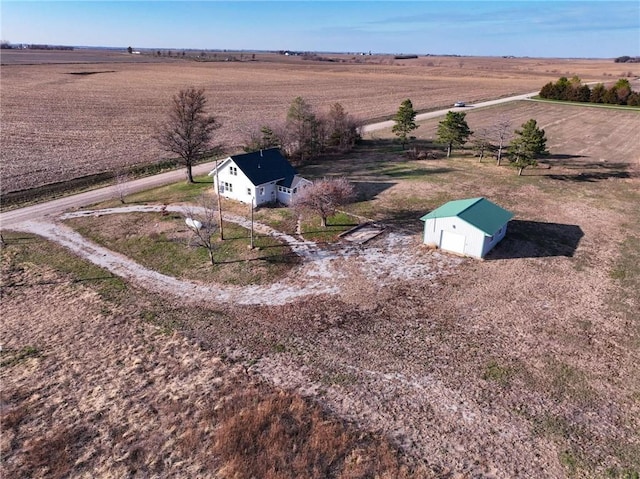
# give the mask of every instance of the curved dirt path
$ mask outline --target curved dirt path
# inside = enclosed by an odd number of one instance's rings
[[[274,236],[286,242],[303,260],[303,264],[295,268],[283,279],[269,285],[251,285],[245,286],[204,284],[165,275],[145,267],[123,255],[90,241],[71,228],[57,221],[47,221],[42,219],[22,222],[14,225],[13,229],[37,234],[57,243],[85,259],[146,289],[178,297],[184,301],[202,304],[226,302],[247,305],[276,305],[283,304],[311,295],[340,294],[350,277],[356,276],[377,285],[400,278],[431,277],[458,264],[462,260],[420,249],[413,236],[397,232],[389,232],[373,246],[340,245],[332,249],[323,249],[314,243],[281,233],[265,225],[254,222],[254,229],[261,234]],[[72,212],[62,215],[59,219],[139,212],[160,212],[164,209],[174,212],[184,213],[184,207],[176,205],[158,206],[129,206],[118,208]],[[250,228],[250,222],[246,218],[226,213],[223,219]]]

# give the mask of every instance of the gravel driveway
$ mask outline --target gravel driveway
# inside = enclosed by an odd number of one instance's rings
[[[293,269],[286,278],[270,285],[237,286],[233,285],[209,285],[175,278],[147,268],[125,256],[92,242],[61,222],[39,219],[15,224],[12,229],[38,234],[67,248],[76,254],[116,275],[154,292],[172,295],[189,302],[218,304],[222,302],[229,302],[240,305],[278,305],[294,301],[306,296],[340,294],[343,290],[343,284],[356,267],[359,275],[378,287],[393,279],[429,278],[450,269],[463,260],[427,250],[421,246],[416,236],[397,231],[387,232],[366,246],[347,244],[339,244],[329,249],[320,248],[317,244],[279,232],[263,224],[254,223],[254,228],[258,233],[274,236],[287,243],[295,253],[303,259],[302,265]],[[78,217],[139,212],[160,212],[164,209],[171,212],[184,213],[184,207],[178,205],[160,206],[147,205],[95,210],[86,210],[60,215],[60,220]],[[224,219],[248,228],[250,224],[247,218],[225,213]]]

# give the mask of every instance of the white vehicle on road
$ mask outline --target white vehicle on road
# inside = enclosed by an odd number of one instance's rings
[[[456,101],[458,102],[454,103],[454,107],[465,107],[466,105],[467,104],[463,101]]]

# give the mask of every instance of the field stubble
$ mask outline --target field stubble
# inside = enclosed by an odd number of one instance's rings
[[[232,151],[237,150],[255,127],[284,120],[288,107],[295,96],[302,96],[320,111],[327,111],[331,104],[340,101],[348,112],[363,120],[387,118],[394,114],[402,100],[410,97],[417,111],[449,106],[461,98],[469,102],[533,91],[559,74],[578,74],[586,80],[606,79],[617,66],[611,62],[514,59],[486,59],[422,58],[415,62],[387,63],[385,58],[350,64],[305,61],[225,62],[202,63],[179,61],[160,63],[110,63],[106,61],[80,64],[4,65],[1,72],[2,120],[1,183],[6,193],[102,172],[113,172],[129,166],[153,163],[166,156],[152,139],[157,124],[165,118],[171,97],[181,89],[190,86],[205,88],[211,113],[219,118],[223,126],[216,134],[216,140]]]

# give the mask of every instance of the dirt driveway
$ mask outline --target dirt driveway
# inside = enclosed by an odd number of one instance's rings
[[[326,295],[347,294],[344,286],[355,276],[362,278],[376,288],[394,280],[419,278],[426,279],[451,271],[463,260],[431,251],[420,245],[420,238],[415,235],[400,231],[389,231],[365,246],[354,244],[340,244],[329,249],[321,248],[315,243],[281,233],[263,224],[253,224],[257,233],[275,236],[287,243],[297,255],[304,260],[301,266],[296,268],[284,279],[269,285],[232,286],[209,285],[174,278],[149,269],[124,256],[92,242],[59,221],[33,220],[15,224],[12,229],[38,234],[67,248],[83,258],[117,275],[154,292],[176,296],[187,302],[213,305],[225,302],[238,305],[280,305],[313,295]],[[60,219],[88,216],[97,216],[138,212],[159,212],[163,210],[182,213],[183,207],[176,205],[158,206],[134,206],[97,210],[86,210],[64,214]],[[223,219],[250,228],[248,219],[233,214],[225,214]]]

